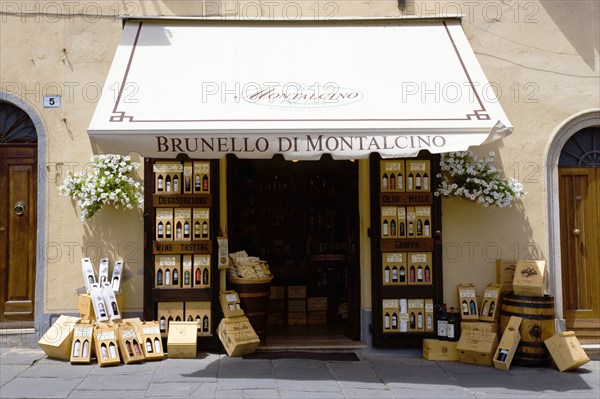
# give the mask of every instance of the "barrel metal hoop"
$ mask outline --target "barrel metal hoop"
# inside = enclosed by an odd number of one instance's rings
[[[515,302],[508,300],[504,299],[503,304],[503,306],[512,306],[521,308],[525,307],[526,308],[543,308],[554,309],[554,302],[550,303],[527,303],[525,304],[521,302]]]
[[[534,320],[553,320],[554,318],[554,314],[548,315],[534,315],[519,313],[510,312],[503,310],[502,309],[501,314],[501,315],[508,316],[517,316],[525,319]]]

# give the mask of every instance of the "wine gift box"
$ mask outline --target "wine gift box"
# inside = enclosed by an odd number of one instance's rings
[[[110,283],[107,282],[102,284],[102,295],[104,299],[110,320],[114,322],[118,322],[122,319],[116,296],[114,292]]]
[[[522,317],[511,316],[509,321],[502,335],[502,337],[495,352],[493,360],[494,367],[501,370],[509,370],[512,360],[517,349],[521,338],[520,331],[520,325],[522,321]]]
[[[236,291],[230,290],[232,291],[226,291],[221,293],[219,297],[222,310],[225,317],[243,316],[245,312],[241,309],[239,296]]]
[[[193,208],[193,240],[210,240],[210,208]]]
[[[94,344],[96,356],[100,367],[118,365],[121,363],[117,340],[117,333],[114,325],[105,323],[95,325],[94,332]]]
[[[492,323],[461,323],[461,336],[458,342],[457,349],[460,362],[474,364],[489,366],[493,366],[493,358],[498,345],[498,333],[492,331]]]
[[[424,299],[412,299],[408,299],[409,328],[409,331],[420,332],[424,331],[424,326],[425,322],[424,320],[425,316],[425,312]]]
[[[545,261],[539,260],[517,260],[513,282],[513,290],[515,295],[540,297],[544,296],[546,289],[546,281],[547,273]]]
[[[198,336],[212,336],[211,319],[211,301],[194,301],[192,302],[185,302],[185,320],[189,322],[190,321],[196,322],[198,326],[197,331]]]
[[[573,331],[569,331],[556,334],[544,341],[545,346],[547,347],[554,361],[561,372],[571,370],[577,368],[590,361],[590,359],[585,352]]]
[[[409,274],[408,284],[427,285],[431,285],[433,280],[432,271],[432,252],[423,252],[421,253],[409,253],[407,257],[408,258]]]
[[[503,292],[513,292],[513,283],[516,266],[516,262],[512,260],[496,259],[496,282],[500,284],[502,287]]]
[[[193,286],[196,288],[205,288],[210,287],[210,268],[211,260],[210,255],[203,255],[195,254],[193,261]]]
[[[406,260],[407,254],[402,252],[398,253],[384,253],[382,255],[382,279],[383,285],[406,285],[407,281],[406,274],[407,276],[406,267],[407,265]]]
[[[101,322],[109,320],[109,315],[107,310],[107,306],[104,299],[102,288],[97,283],[91,284],[91,290],[90,294],[93,306],[96,321]]]
[[[123,272],[123,260],[116,260],[115,263],[113,267],[113,271],[111,281],[112,288],[114,292],[118,295],[120,294],[121,281]]]
[[[406,179],[406,192],[426,192],[430,191],[430,177],[431,173],[430,168],[430,160],[407,160],[406,163],[405,173]]]
[[[155,255],[155,281],[154,286],[157,288],[180,288],[180,283],[179,267],[180,265],[180,255]]]
[[[179,241],[188,241],[192,239],[192,208],[174,208],[174,219],[173,223],[174,229],[174,240]]]
[[[91,262],[90,258],[84,257],[82,260],[82,271],[86,288],[86,293],[90,293],[91,288],[91,284],[97,283],[96,276],[95,278],[95,273],[92,262]]]
[[[500,313],[501,306],[500,302],[502,289],[502,285],[498,283],[493,283],[486,286],[483,296],[481,299],[481,303],[479,320],[487,322],[498,322]]]
[[[381,192],[401,192],[405,190],[404,179],[404,161],[395,160],[393,161],[385,160],[381,160],[380,171]]]
[[[73,326],[73,337],[70,360],[70,364],[90,364],[93,347],[93,334],[94,324],[91,322],[81,322]]]
[[[390,332],[396,333],[400,331],[400,310],[399,299],[382,299],[382,314],[383,318],[382,323],[383,332],[391,333]]]
[[[155,321],[146,321],[141,324],[141,329],[143,344],[144,355],[146,360],[160,360],[164,359],[164,353],[160,331],[159,322]]]
[[[159,302],[157,306],[157,316],[161,333],[168,334],[169,326],[171,322],[176,321],[183,321],[184,313],[183,306],[183,302]]]
[[[180,275],[181,283],[181,288],[192,288],[193,276],[193,272],[192,255],[183,255],[182,258],[181,277]]]
[[[458,357],[457,346],[458,342],[454,341],[441,340],[435,339],[423,339],[423,357],[428,360],[443,361],[458,361]]]
[[[142,362],[145,358],[138,335],[136,326],[128,323],[119,323],[117,327],[118,331],[118,344],[125,364],[136,363]]]
[[[476,291],[475,286],[469,283],[465,283],[458,285],[458,294],[460,313],[461,319],[465,321],[478,321],[479,319],[477,302]]]
[[[197,322],[172,322],[170,324],[167,341],[167,351],[169,358],[195,358],[197,350]]]
[[[109,270],[109,262],[108,258],[101,258],[100,261],[98,277],[98,281],[101,285],[106,282],[109,282],[108,278]]]
[[[183,165],[179,162],[163,162],[154,162],[153,169],[155,180],[155,193],[163,195],[178,194],[181,192],[182,181],[181,181],[183,169]]]
[[[96,319],[91,297],[89,294],[79,294],[78,303],[78,309],[81,319],[85,321],[96,321]],[[122,295],[115,293],[118,309],[123,309],[122,299]]]
[[[287,289],[287,293],[288,299],[303,299],[307,297],[307,286],[288,286]]]
[[[425,301],[425,331],[428,332],[433,332],[434,330],[434,308],[433,299],[431,298],[426,298]]]
[[[193,163],[191,162],[184,162],[183,167],[183,175],[182,192],[185,194],[192,194],[193,192]]]
[[[406,211],[406,207],[402,206],[398,206],[400,207],[397,207],[397,237],[400,238],[406,238],[407,234],[407,228]]]
[[[197,161],[193,163],[193,180],[194,184],[193,191],[196,194],[206,194],[210,192],[210,163],[205,161],[203,162]]]
[[[44,334],[38,342],[39,346],[46,354],[49,358],[53,358],[65,360],[69,360],[71,355],[71,350],[74,326],[81,321],[80,317],[76,317],[61,315],[56,321]]]
[[[381,238],[397,238],[397,207],[381,207]]]
[[[156,208],[156,241],[172,241],[174,236],[173,221],[173,208]]]
[[[227,317],[222,319],[217,329],[217,334],[229,357],[246,355],[253,353],[260,344],[260,340],[246,316],[237,316],[235,317]]]
[[[406,208],[405,206],[406,212],[406,237],[409,238],[415,238],[417,233],[416,226],[416,210],[414,206],[407,206]]]

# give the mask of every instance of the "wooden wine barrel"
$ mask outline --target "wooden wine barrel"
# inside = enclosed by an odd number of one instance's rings
[[[238,294],[240,299],[240,303],[245,315],[249,320],[252,326],[262,343],[265,342],[270,292],[271,278],[261,280],[239,279],[234,279],[230,278],[231,288],[235,290]]]
[[[511,316],[517,316],[523,318],[520,328],[521,339],[518,347],[515,353],[512,364],[526,366],[548,366],[551,362],[551,357],[543,341],[554,335],[554,297],[546,295],[542,297],[518,296],[511,292],[503,294],[500,322],[500,328],[503,333]]]

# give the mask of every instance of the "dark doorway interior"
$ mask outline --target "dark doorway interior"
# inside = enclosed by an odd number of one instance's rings
[[[230,252],[243,251],[267,261],[274,276],[272,287],[307,286],[307,297],[327,297],[326,319],[324,323],[308,325],[296,325],[288,319],[290,309],[287,297],[283,311],[276,309],[270,313],[281,313],[281,324],[276,324],[276,317],[272,318],[267,330],[267,345],[282,337],[288,341],[311,341],[339,336],[356,340],[360,338],[360,313],[358,191],[358,171],[356,162],[346,161],[335,161],[329,157],[324,157],[319,161],[291,162],[278,157],[268,160],[240,160],[233,156],[228,159],[228,235]]]

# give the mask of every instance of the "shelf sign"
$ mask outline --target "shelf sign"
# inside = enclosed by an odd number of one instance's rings
[[[43,107],[46,108],[61,108],[61,96],[43,96]]]

